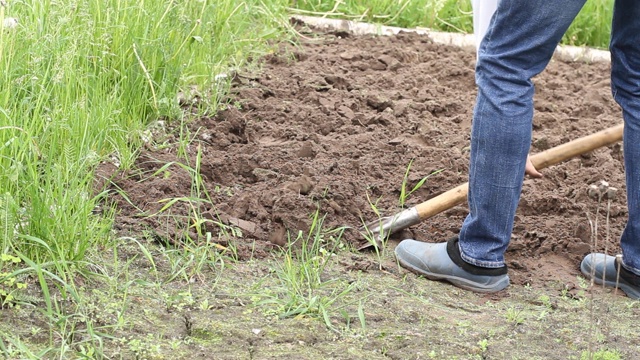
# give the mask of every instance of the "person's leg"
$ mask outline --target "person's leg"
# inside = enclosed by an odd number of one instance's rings
[[[534,89],[531,79],[545,68],[553,54],[558,43],[586,0],[501,0],[487,32],[481,43],[476,70],[478,93],[474,114],[471,139],[469,198],[470,213],[464,222],[458,240],[447,243],[430,244],[408,240],[401,242],[396,249],[396,255],[401,265],[434,279],[444,279],[464,288],[481,291],[497,291],[509,285],[503,256],[510,239],[516,208],[519,200],[527,155],[530,146],[532,126]],[[468,281],[461,285],[459,279],[466,276]],[[443,254],[448,255],[446,260],[441,259]]]
[[[626,269],[640,276],[640,2],[633,0],[616,0],[614,8],[614,16],[612,24],[612,34],[610,47],[612,58],[612,90],[615,100],[621,105],[625,124],[623,140],[629,219],[621,239],[621,245],[624,258],[623,263]]]
[[[472,0],[473,18],[476,51],[478,53],[481,42],[489,27],[493,14],[494,14],[500,0]],[[538,172],[528,158],[525,169],[525,173],[533,178],[539,178],[544,177],[542,173]]]
[[[476,42],[476,48],[478,49],[483,38],[486,33],[488,28],[490,24],[491,19],[498,5],[499,0],[472,0],[474,34]]]
[[[622,258],[622,269],[614,257],[604,254],[591,254],[586,256],[581,265],[582,272],[590,278],[593,274],[595,282],[613,286],[618,286],[629,296],[636,299],[640,298],[640,135],[640,2],[633,0],[616,0],[614,8],[611,42],[610,46],[612,61],[611,81],[613,96],[622,108],[625,126],[623,140],[624,161],[625,165],[628,209],[629,219],[621,238]]]
[[[530,147],[532,129],[534,88],[531,78],[538,74],[546,67],[563,35],[584,4],[586,0],[538,0],[532,1],[502,0],[499,4],[489,29],[480,46],[476,74],[478,93],[472,124],[469,187],[469,207],[470,213],[464,222],[459,237],[459,244],[463,260],[477,266],[495,268],[504,267],[504,253],[510,240],[516,208],[519,201],[527,155]]]

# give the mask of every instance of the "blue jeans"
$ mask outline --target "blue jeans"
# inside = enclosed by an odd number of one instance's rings
[[[531,78],[540,73],[549,62],[558,43],[586,0],[501,0],[490,26],[480,46],[476,70],[478,93],[474,114],[471,137],[469,195],[469,214],[461,227],[459,244],[463,259],[474,265],[493,268],[504,266],[504,253],[510,241],[516,209],[519,201],[527,155],[530,149],[532,130],[534,88]],[[629,219],[621,240],[625,268],[640,275],[640,0],[615,0],[611,42],[612,64],[612,88],[615,99],[622,107],[625,124],[624,137],[624,153],[627,181]]]

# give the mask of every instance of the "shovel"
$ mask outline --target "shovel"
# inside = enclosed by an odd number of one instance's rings
[[[385,239],[390,235],[396,232],[419,223],[442,212],[462,203],[467,199],[468,183],[464,183],[433,198],[390,217],[382,217],[363,226],[360,231],[369,241],[358,249],[360,250],[373,246],[380,247]],[[577,139],[531,156],[530,159],[535,168],[539,170],[591,151],[601,147],[613,144],[621,140],[623,133],[623,123],[588,136]]]

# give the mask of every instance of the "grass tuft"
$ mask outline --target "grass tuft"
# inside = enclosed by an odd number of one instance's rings
[[[348,304],[342,304],[343,299],[354,290],[356,284],[347,282],[337,277],[328,278],[325,270],[340,246],[340,240],[344,229],[337,229],[338,236],[334,237],[323,228],[323,218],[319,216],[319,211],[315,211],[310,231],[306,234],[299,232],[295,239],[290,239],[282,254],[276,261],[275,273],[281,285],[276,289],[268,289],[256,295],[255,305],[259,307],[266,307],[280,318],[297,317],[308,317],[320,319],[328,329],[339,332],[332,319],[338,315],[347,320],[348,327],[351,317],[344,309]],[[364,330],[366,324],[362,304],[362,300],[358,300],[359,304],[357,319]]]

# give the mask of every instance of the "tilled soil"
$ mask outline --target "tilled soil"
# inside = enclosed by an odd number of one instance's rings
[[[207,221],[201,230],[213,232],[213,240],[226,247],[232,242],[240,258],[266,255],[272,247],[284,245],[290,236],[309,231],[315,211],[326,216],[324,226],[328,229],[344,226],[359,227],[363,222],[377,219],[372,204],[385,216],[401,211],[399,202],[404,176],[410,166],[406,189],[411,190],[423,177],[440,170],[408,197],[405,207],[413,206],[467,181],[470,128],[476,92],[474,77],[475,50],[435,44],[427,37],[404,32],[394,37],[351,36],[347,33],[305,32],[298,45],[282,44],[278,52],[265,58],[260,73],[236,73],[227,105],[214,116],[197,119],[188,125],[193,140],[185,150],[176,146],[178,133],[158,138],[143,150],[132,171],[113,173],[108,165],[99,170],[102,176],[113,179],[109,186],[118,209],[116,228],[122,232],[144,233],[161,242],[175,243],[187,239],[205,241],[193,228],[194,209]],[[618,239],[627,218],[621,145],[617,144],[543,170],[544,179],[526,179],[507,258],[513,283],[539,285],[553,279],[572,287],[579,272],[579,259],[591,250],[592,230],[598,212],[597,250],[618,251]],[[571,63],[555,60],[535,80],[536,88],[532,154],[621,123],[621,112],[610,95],[609,63]],[[463,203],[420,224],[394,238],[411,237],[430,242],[444,241],[457,233],[468,209]],[[610,224],[606,224],[607,204],[599,204],[587,196],[587,186],[605,180],[621,190],[608,211]],[[198,168],[203,182],[199,193],[194,189],[193,174],[171,161]],[[216,221],[236,227],[242,232],[218,237]],[[363,240],[356,231],[348,230],[343,237],[357,247]],[[210,193],[211,203],[193,201],[194,197],[206,199],[202,189]]]

